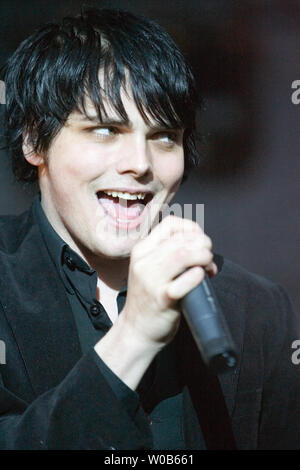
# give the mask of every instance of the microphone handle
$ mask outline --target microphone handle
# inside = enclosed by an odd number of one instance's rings
[[[237,360],[236,349],[226,322],[208,276],[206,275],[204,279],[200,284],[181,299],[181,308],[192,334],[199,349],[203,360],[211,371],[216,374],[222,373],[232,369],[236,366]]]

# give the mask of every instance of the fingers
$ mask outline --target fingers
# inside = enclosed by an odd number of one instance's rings
[[[163,219],[161,223],[156,226],[148,236],[147,238],[151,244],[161,242],[164,240],[168,240],[176,234],[181,234],[181,236],[193,234],[199,234],[203,232],[199,224],[189,219],[186,219],[175,216],[169,215]]]
[[[185,245],[180,244],[179,242],[170,244],[160,251],[160,256],[157,262],[160,268],[160,272],[163,278],[167,280],[171,280],[180,275],[185,270],[194,266],[199,266],[207,269],[211,276],[216,273],[216,267],[213,261],[213,254],[209,248],[202,244],[201,240],[195,240]]]
[[[167,216],[160,224],[159,223],[147,237],[136,244],[132,251],[132,257],[137,258],[144,257],[149,253],[150,253],[158,246],[167,250],[168,245],[178,241],[182,244],[189,244],[196,240],[201,238],[201,243],[209,249],[213,248],[211,240],[203,231],[199,225],[191,220],[173,216]]]
[[[217,274],[217,267],[214,263],[210,263],[205,269],[199,266],[195,266],[190,268],[183,273],[174,280],[170,282],[166,288],[166,294],[168,298],[174,300],[178,300],[182,298],[201,283],[204,278],[206,273],[211,276]]]
[[[137,263],[143,266],[147,265],[152,268],[150,274],[155,276],[156,280],[161,279],[162,282],[167,282],[174,279],[188,268],[195,266],[199,266],[205,269],[210,277],[217,273],[217,267],[213,262],[212,243],[211,239],[204,233],[199,225],[188,219],[184,219],[173,216],[167,216],[151,233],[147,238],[143,240],[134,247],[131,254],[131,261],[132,265]]]
[[[198,285],[199,285],[204,278],[205,274],[205,270],[198,266],[196,266],[189,269],[182,274],[173,281],[169,283],[169,284],[166,288],[166,294],[170,299],[175,300],[181,299],[183,297]]]
[[[205,267],[205,270],[208,276],[211,277],[212,277],[218,273],[218,269],[216,264],[213,262],[210,263],[210,264]]]
[[[217,267],[213,260],[212,241],[203,231],[199,225],[188,219],[183,219],[173,216],[169,216],[164,219],[149,235],[134,247],[131,254],[130,273],[132,284],[136,286],[143,280],[144,284],[141,288],[144,296],[153,297],[155,304],[159,305],[159,309],[174,308],[170,306],[201,283],[205,275],[212,276],[217,274]]]

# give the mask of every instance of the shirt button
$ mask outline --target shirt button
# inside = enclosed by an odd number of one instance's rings
[[[100,313],[100,306],[96,304],[94,304],[90,307],[90,311],[91,315],[95,317],[99,315]]]
[[[74,269],[75,271],[75,264],[73,260],[70,256],[66,255],[68,256],[65,256],[65,262],[69,269],[73,271]]]

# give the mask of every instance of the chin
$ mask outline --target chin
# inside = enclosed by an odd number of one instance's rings
[[[94,255],[98,256],[99,258],[103,257],[117,260],[118,259],[125,259],[130,257],[132,249],[136,242],[129,241],[125,242],[121,242],[116,240],[115,242],[111,241],[110,242],[109,246],[102,243],[97,245],[97,249],[96,247],[93,251]]]

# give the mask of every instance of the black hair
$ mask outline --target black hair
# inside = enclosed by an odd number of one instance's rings
[[[128,81],[137,107],[146,123],[149,116],[161,125],[184,129],[185,178],[190,168],[197,165],[199,158],[195,143],[195,117],[198,98],[193,75],[189,66],[178,48],[168,34],[152,20],[125,11],[108,9],[84,9],[79,16],[63,18],[61,24],[47,24],[23,41],[7,62],[5,79],[6,87],[6,108],[7,142],[12,158],[13,172],[18,180],[30,182],[37,180],[37,168],[27,162],[23,155],[22,144],[25,134],[35,152],[46,152],[52,140],[63,126],[72,111],[80,110],[86,114],[85,99],[88,95],[97,110],[100,121],[105,113],[102,97],[105,96],[121,118],[127,118],[120,95],[121,89],[125,87]],[[100,68],[104,73],[104,79],[100,86],[98,75]]]

